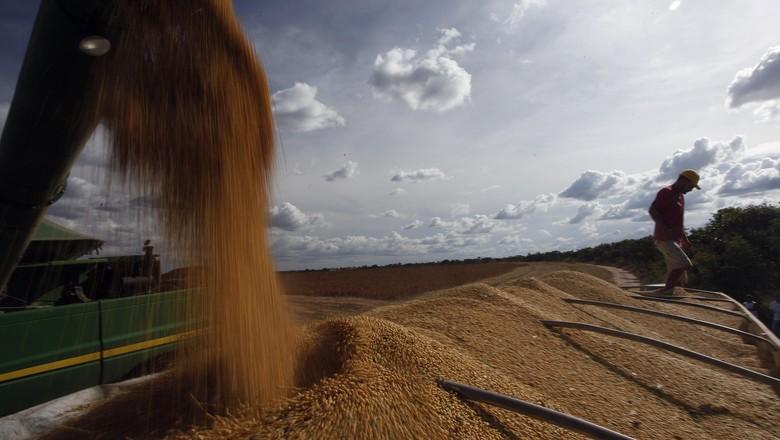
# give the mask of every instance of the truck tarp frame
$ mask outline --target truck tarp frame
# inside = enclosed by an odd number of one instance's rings
[[[568,328],[588,331],[605,334],[631,340],[649,345],[695,359],[757,381],[771,385],[776,389],[780,389],[780,379],[727,362],[679,346],[655,339],[628,332],[613,329],[580,322],[557,321],[551,320],[542,320],[541,323],[547,327],[556,329],[561,328]]]
[[[582,419],[538,405],[508,396],[496,393],[449,380],[439,379],[438,384],[444,389],[455,393],[466,399],[491,405],[515,412],[540,420],[551,423],[569,430],[580,433],[595,439],[618,440],[633,440],[633,438],[616,432]]]
[[[655,301],[686,306],[700,308],[715,311],[721,313],[727,314],[745,319],[749,319],[744,314],[737,311],[720,308],[703,304],[693,303],[684,302],[680,300],[669,299],[665,298],[652,297],[641,295],[631,295],[630,297],[635,299],[651,301]]]
[[[773,347],[772,342],[764,337],[730,327],[708,321],[700,320],[684,316],[642,308],[607,302],[588,300],[569,298],[565,298],[564,301],[569,303],[619,309],[640,313],[653,315],[681,321],[712,328],[737,335],[755,341],[766,343]]]

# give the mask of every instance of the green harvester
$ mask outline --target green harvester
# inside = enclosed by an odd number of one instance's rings
[[[48,207],[57,201],[65,190],[69,172],[95,127],[83,121],[83,95],[96,62],[111,46],[104,37],[112,0],[42,0],[0,141],[0,333],[6,336],[0,355],[0,417],[85,388],[124,379],[160,367],[178,342],[187,337],[192,327],[185,321],[184,304],[188,293],[161,282],[159,258],[148,245],[136,256],[86,257],[100,249],[103,241],[80,234],[45,218]]]

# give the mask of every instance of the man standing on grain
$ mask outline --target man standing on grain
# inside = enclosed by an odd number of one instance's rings
[[[691,260],[686,253],[692,251],[692,246],[685,235],[683,219],[684,213],[684,195],[694,188],[698,189],[699,176],[697,172],[689,169],[681,172],[677,180],[671,185],[663,188],[657,193],[656,197],[649,210],[649,214],[655,223],[653,238],[656,246],[664,256],[667,268],[667,279],[664,288],[656,293],[672,294],[675,286],[681,286],[687,283],[687,272],[692,266]]]

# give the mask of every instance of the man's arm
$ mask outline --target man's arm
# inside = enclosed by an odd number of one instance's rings
[[[653,221],[663,229],[667,237],[671,237],[671,229],[668,224],[664,221],[658,209],[654,202],[649,209],[649,214]]]
[[[693,250],[693,247],[691,243],[688,239],[684,232],[683,233],[681,241],[681,244],[683,248],[686,252],[689,252]]]

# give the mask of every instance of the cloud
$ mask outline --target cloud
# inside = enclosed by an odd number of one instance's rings
[[[297,81],[293,87],[278,91],[273,94],[273,109],[276,122],[281,128],[299,132],[307,132],[324,128],[345,126],[345,119],[332,108],[315,99],[318,92],[317,88]]]
[[[766,101],[760,105],[754,110],[754,114],[756,115],[758,122],[766,122],[777,119],[780,119],[780,99],[772,100]]]
[[[499,244],[502,245],[516,247],[524,246],[528,246],[533,244],[533,240],[529,238],[516,235],[509,235],[511,236],[506,236],[499,240]]]
[[[451,233],[464,234],[487,234],[493,231],[498,225],[489,216],[479,214],[471,216],[467,216],[451,221],[446,221],[439,217],[433,217],[428,225],[433,228],[438,228],[447,230]]]
[[[289,202],[285,202],[278,206],[272,207],[270,212],[271,216],[271,226],[277,228],[288,231],[295,231],[316,225],[322,221],[322,216],[318,214],[308,215]]]
[[[457,224],[454,222],[448,222],[444,220],[439,217],[433,217],[430,222],[428,226],[435,228],[448,228],[452,227]]]
[[[578,208],[577,214],[573,217],[567,220],[567,224],[580,224],[584,220],[589,217],[597,211],[598,204],[593,203],[590,203],[582,205]]]
[[[597,220],[621,220],[628,219],[634,217],[637,213],[631,210],[626,207],[626,203],[622,203],[618,205],[610,206]],[[653,201],[651,199],[650,203]],[[649,208],[649,202],[648,205]]]
[[[471,76],[455,59],[474,50],[475,43],[447,47],[462,35],[456,28],[440,29],[442,35],[434,48],[419,56],[415,50],[396,47],[376,57],[372,74],[369,81],[375,96],[386,99],[401,101],[414,110],[427,110],[441,112],[461,106],[469,99],[471,92]]]
[[[438,234],[421,238],[412,238],[404,236],[396,232],[391,232],[389,236],[379,237],[370,237],[361,235],[329,238],[321,238],[307,235],[301,236],[283,234],[271,236],[272,249],[275,256],[280,257],[293,257],[297,259],[304,257],[343,256],[407,256],[431,254],[450,254],[462,249],[486,243],[483,238],[477,237],[466,237],[453,234]]]
[[[749,103],[754,103],[780,99],[780,45],[768,49],[756,65],[751,68],[747,68],[738,72],[727,90],[727,105],[731,108],[737,108]]]
[[[674,11],[678,9],[679,8],[681,4],[681,0],[674,0],[669,4],[668,8],[670,11]]]
[[[386,211],[382,214],[384,217],[395,218],[399,218],[403,216],[395,210],[393,209],[391,209]]]
[[[664,160],[660,167],[658,180],[665,180],[676,179],[680,172],[686,169],[693,169],[699,171],[711,166],[724,163],[729,160],[739,155],[744,154],[746,147],[742,136],[737,136],[727,143],[723,142],[712,142],[707,138],[701,138],[695,141],[693,147],[689,150],[677,150],[671,157]]]
[[[522,217],[535,211],[535,207],[532,202],[524,201],[517,205],[512,204],[508,204],[497,213],[494,215],[494,219],[508,220],[513,219],[518,219]]]
[[[470,212],[470,205],[466,203],[455,203],[450,205],[450,213],[451,217],[458,217],[468,215]]]
[[[556,201],[557,197],[555,194],[543,194],[536,197],[532,200],[521,201],[516,204],[508,204],[492,217],[495,219],[504,220],[512,220],[519,219],[538,210],[546,211]]]
[[[496,223],[491,220],[488,216],[479,214],[469,217],[463,217],[460,221],[463,228],[462,232],[466,234],[484,234],[489,233],[496,227]]]
[[[341,179],[350,179],[358,174],[358,162],[349,161],[340,168],[330,173],[324,175],[323,178],[327,181],[332,182]]]
[[[393,196],[398,196],[402,195],[406,193],[406,190],[402,188],[395,188],[389,193],[388,194],[388,195]]]
[[[586,201],[591,201],[602,196],[610,190],[613,189],[618,182],[625,178],[625,174],[621,171],[613,171],[609,173],[591,170],[587,170],[566,189],[559,194],[562,197]]]
[[[519,0],[514,4],[510,13],[504,23],[513,29],[518,26],[529,9],[533,7],[541,7],[546,4],[546,0]]]
[[[404,226],[404,230],[409,230],[417,228],[423,225],[423,222],[419,220],[416,220]]]
[[[718,194],[723,195],[742,195],[780,189],[780,158],[768,158],[751,160],[736,164],[724,175],[724,183],[719,189]]]
[[[391,177],[391,181],[396,182],[413,182],[413,183],[426,181],[445,180],[448,178],[444,172],[437,168],[424,168],[426,169],[410,170],[399,170]]]

